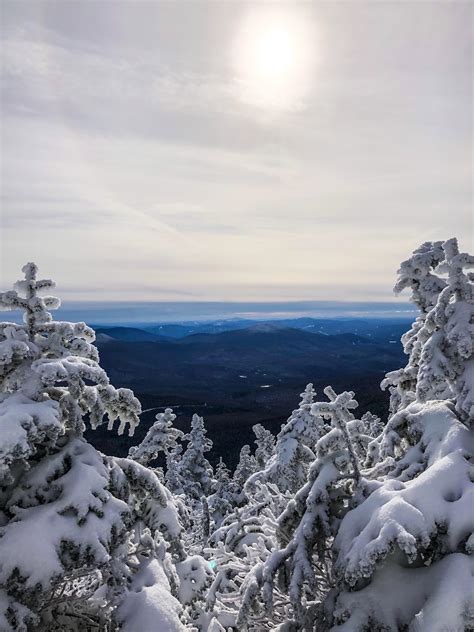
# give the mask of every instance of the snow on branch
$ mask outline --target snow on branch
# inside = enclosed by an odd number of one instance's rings
[[[19,310],[24,312],[24,326],[6,322],[0,324],[0,392],[5,394],[20,393],[32,401],[41,402],[48,399],[58,402],[61,410],[61,419],[65,429],[81,433],[84,428],[84,417],[89,413],[91,427],[96,428],[108,414],[110,429],[115,419],[120,419],[118,434],[122,433],[128,424],[130,436],[139,422],[140,404],[129,389],[115,389],[109,383],[108,376],[100,366],[97,349],[93,344],[95,337],[94,331],[84,323],[70,323],[53,320],[49,310],[59,308],[60,300],[50,296],[40,297],[42,293],[54,287],[54,282],[46,279],[37,280],[37,265],[30,263],[23,267],[25,278],[17,282],[13,290],[0,293],[0,309],[5,310]]]

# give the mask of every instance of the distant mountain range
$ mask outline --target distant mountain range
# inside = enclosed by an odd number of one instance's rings
[[[246,328],[215,333],[195,333],[179,338],[169,338],[138,329],[117,327],[98,330],[97,344],[99,348],[102,362],[115,384],[119,386],[129,386],[143,392],[158,393],[164,390],[184,388],[189,392],[207,393],[219,391],[231,393],[235,382],[243,374],[256,388],[270,381],[275,385],[291,375],[292,379],[346,374],[362,370],[366,372],[390,370],[401,357],[400,343],[391,344],[392,330],[380,332],[371,338],[350,332],[333,334],[315,332],[267,323],[260,323]]]
[[[320,333],[329,335],[351,333],[366,337],[370,339],[383,341],[390,340],[399,341],[401,335],[409,328],[411,320],[381,318],[359,319],[351,318],[329,319],[319,319],[303,317],[302,318],[261,321],[246,319],[231,319],[206,322],[196,321],[188,321],[173,323],[150,324],[137,327],[110,326],[106,327],[98,325],[96,330],[98,335],[131,342],[161,340],[168,338],[181,338],[194,334],[213,334],[251,328],[265,328],[282,329],[291,328],[305,331],[311,333]]]
[[[378,318],[411,318],[416,316],[416,308],[410,303],[398,299],[391,301],[303,301],[252,302],[232,301],[223,302],[213,301],[160,301],[156,302],[136,301],[80,301],[68,300],[64,302],[56,313],[57,319],[69,321],[83,321],[89,324],[94,323],[103,327],[113,326],[129,326],[141,328],[150,323],[175,323],[194,320],[204,322],[235,319],[266,320],[306,317],[318,319],[357,318],[365,319]]]
[[[103,365],[115,386],[131,387],[139,397],[145,411],[133,442],[139,441],[157,412],[167,406],[173,407],[178,415],[177,425],[187,431],[192,411],[204,415],[210,436],[216,445],[216,453],[226,454],[230,465],[234,463],[243,443],[254,441],[250,426],[260,421],[276,433],[298,402],[300,393],[308,382],[313,382],[319,392],[329,383],[338,390],[349,389],[355,391],[362,412],[368,409],[381,414],[386,410],[387,394],[381,392],[377,385],[386,372],[402,366],[405,358],[399,340],[410,324],[399,320],[325,319],[300,318],[265,322],[239,320],[151,325],[144,328],[126,327],[97,327],[97,345]],[[107,431],[100,429],[90,433],[90,438],[99,448],[121,454],[126,453],[131,442],[127,438],[113,439]]]

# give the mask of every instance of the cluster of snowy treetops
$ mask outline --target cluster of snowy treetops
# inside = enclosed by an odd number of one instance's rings
[[[187,436],[173,426],[175,415],[170,408],[159,414],[141,444],[131,449],[127,459],[101,454],[83,438],[86,425],[94,428],[105,422],[132,435],[140,414],[140,404],[129,389],[114,389],[99,362],[93,331],[83,323],[54,322],[50,313],[60,302],[47,293],[55,284],[38,278],[36,265],[28,263],[14,289],[0,294],[1,310],[23,310],[24,324],[0,323],[0,630],[65,631],[91,630],[143,632],[300,630],[458,632],[474,629],[474,340],[473,257],[459,252],[456,240],[424,243],[400,268],[396,291],[409,289],[420,314],[402,340],[408,359],[406,367],[388,374],[381,386],[390,390],[390,410],[385,421],[369,413],[359,416],[354,392],[337,393],[329,386],[319,395],[309,383],[301,396],[301,402],[275,437],[261,425],[255,425],[255,447],[243,446],[236,472],[230,472],[221,458],[214,470],[205,455],[212,448],[201,417],[194,415]]]

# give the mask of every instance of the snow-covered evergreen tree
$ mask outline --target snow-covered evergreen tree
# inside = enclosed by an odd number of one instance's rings
[[[321,624],[324,615],[320,606],[331,587],[332,551],[332,540],[346,511],[354,496],[361,493],[363,487],[359,460],[355,447],[354,439],[360,435],[361,428],[351,411],[358,406],[351,391],[336,395],[330,386],[324,391],[330,401],[312,403],[312,413],[316,418],[327,419],[331,424],[325,434],[319,438],[315,446],[315,459],[309,471],[308,479],[280,515],[276,532],[279,544],[263,565],[255,568],[247,582],[239,620],[243,623],[261,588],[268,614],[272,610],[276,575],[280,573],[279,587],[287,584],[289,597],[294,611],[294,624],[299,629],[312,629],[316,623]]]
[[[207,432],[204,426],[204,419],[194,413],[191,423],[191,431],[183,438],[189,442],[179,464],[179,472],[184,489],[184,492],[188,497],[199,501],[203,496],[207,496],[211,493],[213,481],[213,468],[204,454],[212,449],[212,441],[206,436]]]
[[[434,272],[449,274],[446,282],[431,278],[428,308],[412,338],[412,349],[408,366],[413,378],[408,399],[398,398],[398,411],[391,417],[380,439],[379,462],[366,474],[374,479],[372,494],[344,517],[335,541],[335,549],[338,554],[335,566],[338,585],[333,592],[331,611],[333,630],[356,632],[365,630],[462,631],[474,629],[474,592],[471,587],[474,564],[474,478],[472,468],[474,449],[472,391],[474,384],[470,375],[473,359],[472,344],[473,276],[463,270],[473,264],[472,257],[459,253],[455,239],[438,245]]]
[[[59,299],[41,294],[55,287],[51,280],[37,280],[37,266],[28,263],[23,269],[26,278],[17,283],[14,290],[0,294],[0,305],[3,310],[21,309],[24,313],[24,325],[5,323],[0,324],[0,429],[0,630],[24,630],[32,628],[67,631],[85,629],[89,624],[105,628],[110,625],[134,572],[127,560],[134,538],[130,527],[144,518],[139,505],[137,489],[143,489],[143,481],[151,476],[156,502],[153,508],[155,528],[176,545],[179,540],[179,522],[171,496],[147,470],[131,475],[129,461],[106,457],[95,450],[83,437],[86,417],[95,429],[107,415],[110,429],[115,419],[119,419],[119,434],[128,424],[130,435],[139,420],[140,405],[129,389],[113,389],[98,362],[97,349],[93,346],[94,332],[83,323],[54,322],[49,310],[59,306]]]
[[[140,445],[130,448],[129,453],[129,457],[145,465],[155,461],[162,452],[166,456],[175,451],[178,441],[184,437],[184,433],[173,426],[176,416],[169,407],[162,413],[158,413],[155,421],[148,431]]]
[[[165,483],[169,490],[174,494],[183,494],[183,482],[181,476],[181,462],[183,449],[181,444],[176,444],[174,448],[166,454],[166,462]]]
[[[2,379],[1,392],[18,398],[25,397],[35,401],[43,401],[47,398],[57,403],[69,429],[80,431],[84,428],[83,417],[87,412],[93,429],[103,421],[104,415],[108,416],[110,430],[118,417],[121,421],[118,430],[120,435],[129,424],[131,436],[139,419],[140,405],[129,389],[115,389],[110,385],[106,374],[99,365],[97,349],[93,346],[94,332],[83,323],[72,324],[53,320],[48,309],[56,309],[60,303],[58,298],[40,295],[53,288],[55,284],[49,280],[37,280],[37,267],[31,262],[22,268],[26,278],[17,282],[14,290],[0,293],[0,311],[22,310],[24,314],[24,326],[6,322],[0,325],[1,344],[0,361]]]
[[[255,441],[256,447],[255,455],[256,466],[258,470],[264,469],[267,465],[270,459],[275,453],[275,439],[274,435],[260,424],[255,424],[252,429],[256,437]]]
[[[365,430],[365,434],[373,438],[377,437],[383,432],[384,425],[381,419],[377,416],[370,412],[366,412],[361,418],[361,422],[363,423]]]
[[[237,626],[242,596],[249,575],[253,574],[255,567],[261,567],[275,547],[275,536],[278,518],[290,499],[290,494],[282,494],[276,486],[270,483],[256,482],[253,491],[246,504],[226,516],[221,525],[210,537],[210,546],[206,550],[206,555],[214,563],[216,570],[216,578],[210,590],[208,599],[219,622],[226,626]],[[269,624],[274,621],[283,622],[289,610],[289,600],[285,593],[276,591],[274,616],[270,619],[264,611],[257,608],[252,611],[251,622],[255,629],[264,630],[270,629]],[[251,621],[243,611],[241,619]]]
[[[238,463],[233,476],[232,485],[234,491],[235,501],[237,505],[241,505],[246,499],[244,487],[248,479],[256,470],[256,464],[255,459],[251,453],[250,446],[245,444],[241,449]]]
[[[436,304],[428,314],[425,322],[426,340],[422,346],[416,393],[418,401],[455,398],[457,413],[465,420],[474,420],[474,294],[473,285],[474,273],[470,273],[466,270],[474,267],[474,257],[464,253],[460,253],[456,239],[451,239],[443,243],[444,261],[437,266],[436,272],[447,275],[446,285],[438,295]]]
[[[188,442],[187,447],[175,470],[173,475],[182,491],[181,496],[186,506],[188,514],[186,540],[186,545],[189,553],[200,555],[207,542],[211,528],[211,518],[209,509],[208,498],[212,493],[215,487],[212,466],[204,455],[212,448],[212,442],[206,437],[207,431],[205,430],[203,418],[194,413],[191,422],[191,431],[184,437]]]
[[[474,258],[466,253],[460,253],[455,238],[444,242],[427,242],[415,251],[410,259],[402,263],[395,291],[399,292],[408,287],[412,290],[412,301],[420,308],[420,314],[409,332],[402,337],[405,351],[410,357],[406,368],[388,374],[382,385],[390,388],[392,399],[392,412],[399,410],[416,399],[422,401],[456,398],[458,411],[465,419],[474,416],[474,365],[473,356],[474,336],[472,324],[474,309],[472,274],[466,270],[474,267]]]
[[[472,474],[472,462],[474,458],[474,435],[456,416],[453,406],[448,402],[434,402],[412,403],[391,418],[383,436],[382,455],[388,463],[388,473],[368,498],[346,516],[340,527],[335,543],[338,554],[336,569],[340,582],[333,612],[334,629],[352,631],[371,629],[411,629],[424,632],[435,630],[469,631],[474,625],[474,598],[471,575],[474,568],[474,478]]]
[[[215,548],[210,548],[206,551],[216,569],[215,577],[209,589],[206,606],[208,617],[211,621],[217,621],[222,627],[218,630],[239,629],[238,618],[242,592],[245,590],[246,579],[254,568],[263,564],[270,554],[270,550],[263,537],[257,536],[256,541],[244,546],[239,555],[225,547],[224,542],[219,542]],[[252,624],[255,630],[267,631],[274,628],[265,612],[254,612],[252,614]],[[285,594],[281,594],[281,600],[277,603],[272,621],[284,622],[288,610],[288,599]]]
[[[405,353],[409,356],[409,361],[406,367],[389,373],[382,383],[382,388],[389,388],[391,395],[391,412],[395,412],[415,399],[415,393],[419,364],[423,342],[426,336],[425,324],[428,313],[435,305],[439,294],[446,285],[445,281],[434,272],[438,265],[444,258],[444,254],[441,241],[435,242],[426,242],[414,251],[411,257],[402,263],[398,272],[398,279],[393,291],[398,294],[408,287],[412,290],[411,301],[417,306],[420,311],[419,315],[408,332],[401,337]]]
[[[118,624],[121,630],[132,632],[138,629],[147,629],[151,624],[164,627],[171,632],[183,632],[184,627],[181,621],[183,610],[179,597],[180,585],[178,565],[187,558],[182,541],[183,534],[179,509],[170,493],[159,481],[154,472],[130,459],[111,459],[113,465],[112,476],[113,489],[125,499],[130,510],[127,516],[128,536],[126,567],[128,572],[127,583],[116,595],[114,602],[116,609],[112,622]]]
[[[367,411],[361,418],[351,425],[351,434],[353,441],[354,449],[363,466],[370,467],[379,461],[381,438],[384,427],[382,420],[377,416]]]
[[[213,529],[219,528],[223,520],[235,507],[235,496],[229,470],[221,457],[215,469],[215,475],[214,492],[209,498],[209,507],[213,522]]]
[[[124,632],[131,632],[151,630],[166,630],[166,632],[184,632],[185,628],[182,622],[183,614],[183,608],[179,600],[178,586],[179,580],[175,565],[171,560],[163,541],[152,537],[150,530],[145,529],[140,536],[136,545],[131,550],[129,554],[129,564],[133,569],[133,574],[127,588],[126,593],[121,596],[117,610],[116,619],[119,629]]]
[[[318,438],[324,431],[324,424],[321,418],[315,417],[311,411],[315,396],[315,392],[312,384],[308,384],[305,390],[301,395],[301,401],[299,407],[292,414],[277,436],[275,453],[266,465],[265,469],[259,471],[248,480],[247,485],[249,490],[257,480],[265,480],[275,483],[283,491],[297,491],[306,481],[309,467],[315,457],[314,452],[314,447]]]

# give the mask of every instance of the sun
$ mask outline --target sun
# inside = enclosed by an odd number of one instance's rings
[[[274,77],[285,74],[290,71],[295,55],[295,43],[292,39],[292,34],[288,32],[284,27],[268,29],[262,33],[255,43],[254,48],[255,56],[254,60],[255,66],[255,70],[263,77],[267,76]]]
[[[314,47],[315,39],[312,24],[307,15],[293,11],[272,8],[263,6],[248,13],[242,21],[234,42],[232,52],[236,83],[240,100],[258,107],[274,110],[292,110],[302,106],[311,86],[314,61]]]

